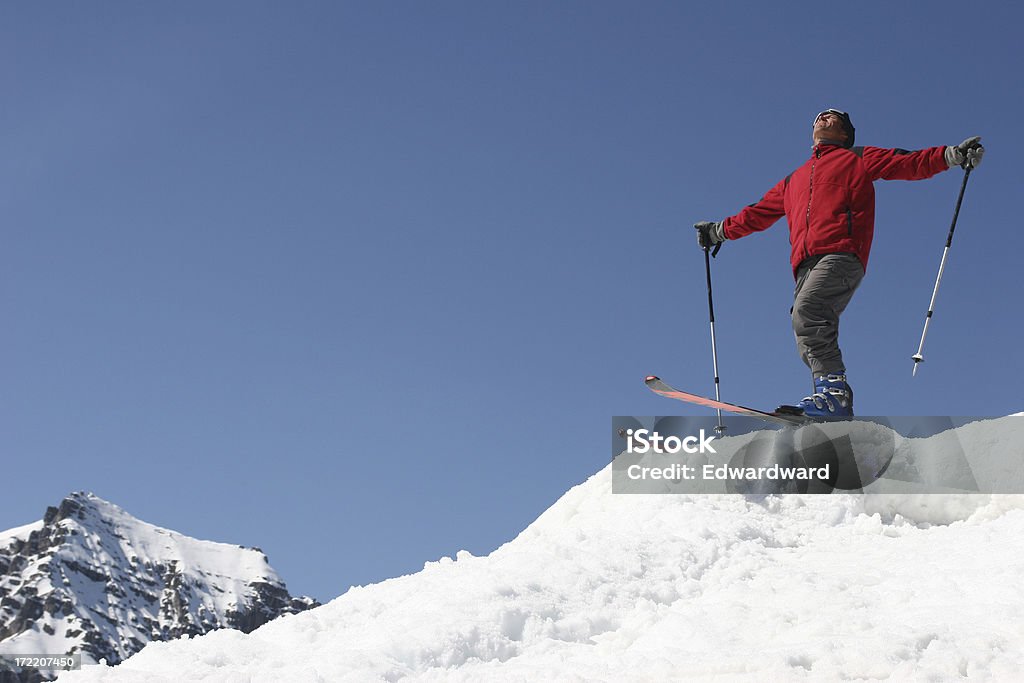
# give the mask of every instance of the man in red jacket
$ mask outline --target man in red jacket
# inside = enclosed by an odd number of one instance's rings
[[[954,166],[978,165],[984,153],[979,137],[973,137],[956,146],[940,146],[917,151],[854,146],[855,130],[848,114],[831,108],[818,114],[813,123],[813,152],[810,159],[766,193],[760,200],[721,222],[697,222],[698,242],[704,248],[767,229],[785,215],[790,229],[791,263],[796,283],[792,319],[799,355],[811,370],[815,391],[794,407],[809,416],[853,416],[853,397],[838,342],[838,320],[863,278],[873,237],[875,204],[873,180],[922,180]]]

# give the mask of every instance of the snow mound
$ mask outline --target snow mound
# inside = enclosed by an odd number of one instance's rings
[[[186,640],[152,644],[116,668],[94,667],[62,675],[59,681],[333,681],[638,681],[945,680],[962,677],[1014,681],[1024,669],[1024,581],[1024,495],[938,495],[704,496],[612,494],[610,466],[568,492],[515,539],[484,558],[465,553],[426,564],[421,572],[350,591],[321,608],[277,619],[249,634],[225,630]]]

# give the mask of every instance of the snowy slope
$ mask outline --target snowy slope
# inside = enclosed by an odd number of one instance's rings
[[[0,653],[68,654],[78,651],[88,663],[104,658],[116,663],[141,649],[147,641],[200,633],[225,626],[249,630],[280,614],[306,609],[316,604],[308,598],[293,599],[263,553],[256,549],[198,540],[138,520],[116,506],[89,493],[74,493],[47,511],[42,521],[0,533]]]
[[[484,558],[464,553],[427,564],[420,573],[349,591],[324,607],[276,620],[249,634],[223,630],[189,640],[153,644],[116,668],[92,667],[62,675],[60,681],[381,681],[723,681],[878,680],[915,681],[956,679],[1018,681],[1024,660],[1024,496],[942,495],[838,495],[747,498],[735,495],[612,495],[610,466],[568,492],[514,540]],[[985,438],[1001,430],[967,425],[959,441],[975,444],[972,459],[1019,446]],[[939,435],[932,442],[937,459],[950,435]]]

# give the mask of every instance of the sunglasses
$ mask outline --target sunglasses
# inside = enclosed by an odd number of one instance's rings
[[[815,123],[823,116],[827,114],[832,114],[836,115],[842,119],[848,118],[848,113],[835,109],[827,109],[817,114],[814,120]]]

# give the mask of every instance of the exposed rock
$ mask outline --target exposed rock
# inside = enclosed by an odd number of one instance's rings
[[[248,632],[281,615],[299,612],[320,605],[310,597],[292,597],[260,549],[198,540],[142,522],[113,505],[87,492],[68,495],[57,507],[48,507],[41,522],[0,533],[0,653],[81,654],[83,661],[117,663],[137,652],[148,642],[202,634],[218,628],[232,628]]]

